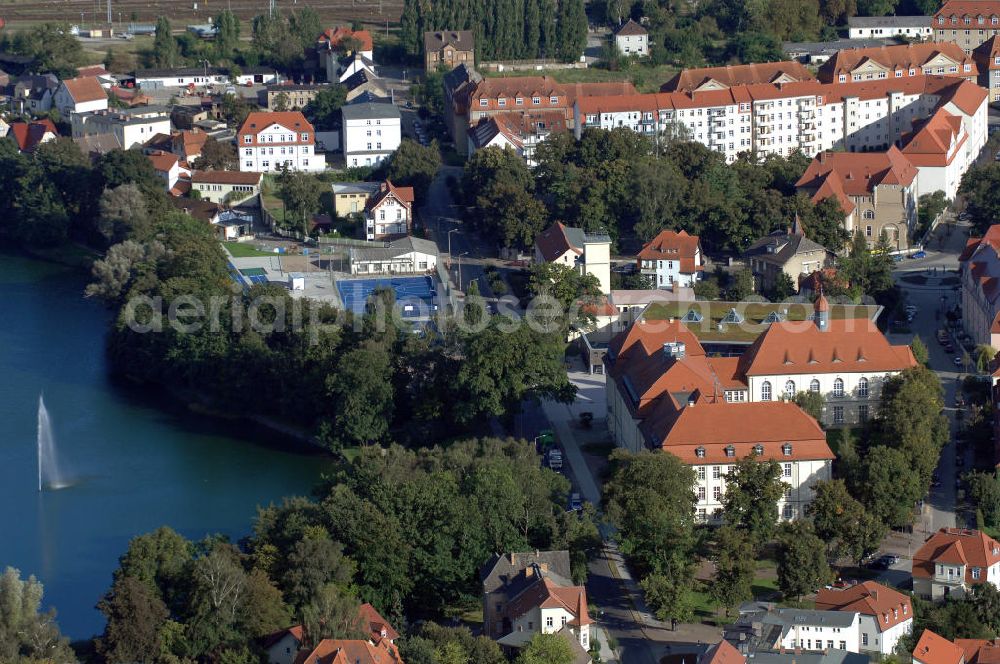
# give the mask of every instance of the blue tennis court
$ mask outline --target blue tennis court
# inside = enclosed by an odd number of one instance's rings
[[[337,288],[345,308],[359,314],[364,312],[365,305],[374,290],[381,287],[390,287],[395,291],[398,304],[404,317],[414,317],[436,311],[434,282],[430,276],[420,276],[418,277],[406,277],[341,280],[337,282]]]

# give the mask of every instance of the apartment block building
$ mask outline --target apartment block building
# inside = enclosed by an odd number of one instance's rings
[[[660,92],[697,92],[728,89],[738,86],[762,84],[781,84],[804,81],[816,81],[815,77],[802,63],[793,60],[787,61],[684,69],[660,88]]]
[[[969,238],[966,247],[959,258],[959,271],[961,283],[961,303],[964,329],[972,337],[976,344],[986,344],[1000,349],[1000,224],[990,227],[982,238]]]
[[[1000,0],[948,0],[933,16],[932,24],[935,42],[951,42],[956,44],[966,52],[971,54],[973,50],[993,36],[1000,34]]]
[[[978,151],[986,142],[987,93],[970,81],[942,75],[920,76],[840,83],[797,82],[739,85],[725,89],[690,92],[669,92],[578,97],[573,106],[575,131],[579,137],[585,127],[613,128],[624,126],[651,137],[678,133],[723,153],[729,163],[741,152],[788,155],[799,149],[810,157],[824,150],[865,151],[886,149],[912,128],[914,121],[928,117],[940,107],[960,116],[970,136],[968,149]]]
[[[290,169],[314,172],[324,170],[326,161],[315,153],[315,134],[313,126],[305,118],[300,111],[280,112],[251,112],[238,130],[236,147],[239,161],[239,171],[272,172],[283,166]]]
[[[839,83],[906,78],[915,76],[938,75],[962,78],[976,83],[978,73],[975,59],[955,44],[948,42],[921,43],[840,50],[820,67],[817,78],[823,83]]]
[[[992,36],[973,50],[972,55],[976,63],[978,71],[978,84],[989,91],[989,99],[993,102],[1000,101],[1000,36]]]

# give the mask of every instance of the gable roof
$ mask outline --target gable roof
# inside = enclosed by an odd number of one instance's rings
[[[359,608],[359,613],[361,618],[369,629],[372,641],[377,644],[383,639],[385,639],[391,642],[399,638],[399,634],[381,615],[370,603],[364,603]]]
[[[294,661],[295,664],[404,664],[396,647],[386,640],[382,640],[377,644],[359,639],[323,639],[311,650],[300,650]]]
[[[379,188],[366,202],[366,211],[375,209],[390,196],[394,197],[409,210],[415,199],[414,191],[413,187],[397,187],[388,179],[379,184]]]
[[[870,319],[857,319],[830,319],[826,330],[820,330],[813,321],[785,321],[771,324],[740,358],[741,371],[747,376],[788,375],[801,374],[900,371],[917,365],[908,345],[892,345]]]
[[[156,171],[167,172],[179,163],[179,157],[172,153],[157,150],[149,153],[147,157]]]
[[[989,640],[981,639],[955,639],[954,643],[963,649],[966,664],[997,664],[1000,660],[1000,639]]]
[[[963,649],[950,641],[928,629],[925,629],[912,653],[913,660],[922,664],[962,664],[964,657]]]
[[[248,114],[238,131],[239,135],[256,135],[273,125],[277,124],[293,132],[313,132],[314,128],[300,111],[285,111],[281,112],[275,111],[255,111]]]
[[[826,588],[818,590],[816,601],[816,609],[856,612],[874,617],[880,631],[885,631],[914,617],[910,598],[902,593],[873,581],[866,581],[844,589]]]
[[[688,274],[697,272],[702,265],[695,260],[700,251],[700,237],[688,235],[684,230],[677,232],[670,230],[663,230],[656,237],[644,245],[638,255],[639,260],[676,260],[680,262],[680,272]]]
[[[516,129],[511,125],[507,113],[481,118],[477,124],[469,128],[468,133],[469,137],[476,149],[482,149],[490,144],[497,136],[501,135],[517,149],[523,149],[524,142]]]
[[[574,626],[582,626],[591,624],[586,596],[585,586],[562,585],[556,581],[551,573],[536,566],[528,568],[521,573],[529,579],[528,585],[509,598],[504,608],[504,615],[513,621],[535,608],[545,609],[560,608],[574,616],[567,624]],[[566,583],[566,578],[560,580]]]
[[[959,64],[958,71],[951,76],[976,77],[978,70],[974,60],[955,43],[941,41],[852,49],[839,50],[819,68],[818,79],[825,82],[836,82],[840,75],[847,75],[850,81],[851,72],[866,62],[870,61],[891,71],[902,70],[907,74],[910,69],[918,70],[918,74],[923,75],[922,67],[941,55]],[[970,65],[970,71],[963,71],[966,64]]]
[[[661,87],[661,92],[670,92],[674,91],[689,92],[697,90],[709,82],[713,81],[726,88],[742,85],[773,83],[777,81],[816,81],[815,77],[802,63],[793,60],[777,62],[685,69]]]
[[[51,133],[55,137],[60,136],[53,122],[49,118],[27,123],[20,121],[10,123],[7,135],[13,139],[21,152],[29,153],[34,151],[36,147],[44,141],[46,135]]]
[[[571,251],[578,255],[582,255],[584,246],[584,232],[580,229],[568,227],[558,221],[535,238],[535,246],[546,261],[551,262],[563,256],[567,251]]]
[[[449,45],[460,51],[469,51],[474,49],[475,42],[474,33],[469,30],[442,30],[438,31],[428,31],[424,33],[423,38],[424,49],[425,53],[439,50]]]
[[[647,35],[648,31],[637,22],[630,18],[629,20],[622,25],[614,32],[615,36],[636,36]]]
[[[991,70],[1000,68],[1000,64],[995,63],[995,58],[1000,55],[1000,36],[994,35],[988,39],[973,50],[973,56],[976,60],[978,67]]]
[[[699,664],[746,664],[746,657],[741,653],[731,644],[724,639],[708,649],[699,661]]]
[[[1000,543],[978,530],[952,528],[943,528],[930,536],[914,555],[912,566],[913,577],[930,578],[934,575],[935,565],[939,563],[965,566],[965,583],[972,585],[986,582],[987,573],[979,574],[977,579],[972,577],[972,568],[985,569],[1000,562]]]
[[[371,33],[367,30],[353,31],[351,29],[341,26],[337,26],[339,27],[326,29],[317,39],[317,43],[327,45],[331,48],[337,48],[345,38],[354,38],[360,42],[360,50],[365,51],[373,51],[373,38]]]
[[[275,632],[263,638],[261,642],[262,647],[266,650],[279,642],[288,635],[291,635],[300,645],[303,640],[304,630],[303,625],[296,625]]]
[[[550,572],[567,579],[572,578],[569,552],[565,550],[547,551],[536,550],[525,552],[513,552],[505,554],[496,554],[480,568],[480,577],[484,593],[494,592],[508,584],[525,569],[534,565],[539,565]]]
[[[959,153],[959,149],[969,137],[963,126],[961,118],[950,113],[943,108],[939,108],[931,117],[914,123],[913,131],[901,136],[901,151],[915,167],[941,167],[949,165]]]
[[[96,77],[90,76],[62,80],[63,84],[73,100],[76,104],[92,101],[98,101],[107,98],[107,94]]]
[[[973,17],[981,15],[986,16],[996,15],[1000,16],[1000,2],[988,0],[948,0],[934,15],[935,19],[940,16],[948,18],[953,15],[960,19],[967,15]],[[946,21],[946,25],[950,25]]]
[[[744,254],[772,263],[783,265],[797,255],[821,252],[825,254],[827,252],[826,248],[808,238],[799,230],[776,231],[754,242]]]
[[[853,153],[843,152],[819,152],[796,183],[796,187],[812,192],[811,200],[815,203],[834,196],[839,202],[846,215],[856,208],[850,197],[870,196],[878,185],[895,185],[910,186],[916,177],[917,170],[913,163],[894,145],[884,152]]]

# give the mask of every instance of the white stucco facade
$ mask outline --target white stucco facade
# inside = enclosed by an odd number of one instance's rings
[[[780,647],[791,650],[798,648],[805,650],[821,650],[836,649],[854,653],[860,653],[860,616],[856,612],[853,616],[853,622],[848,626],[836,626],[816,621],[810,624],[805,622],[790,625],[780,641]],[[807,612],[821,614],[826,612]],[[829,612],[838,614],[842,612]]]

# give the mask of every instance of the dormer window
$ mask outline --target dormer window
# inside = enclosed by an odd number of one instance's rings
[[[735,457],[735,449],[733,445],[728,445],[725,449],[725,456],[728,457]]]
[[[783,456],[791,456],[792,454],[792,445],[789,443],[785,443],[782,447],[782,452]]]
[[[908,614],[908,607],[905,603],[902,607],[904,616]]]
[[[764,449],[762,445],[758,444],[753,447],[754,454],[758,456],[762,456],[764,452]]]
[[[699,447],[695,449],[696,457],[700,458],[704,458],[706,453],[706,452],[704,447]]]
[[[497,101],[499,107],[505,107],[506,105],[506,99],[502,97],[499,97]]]

